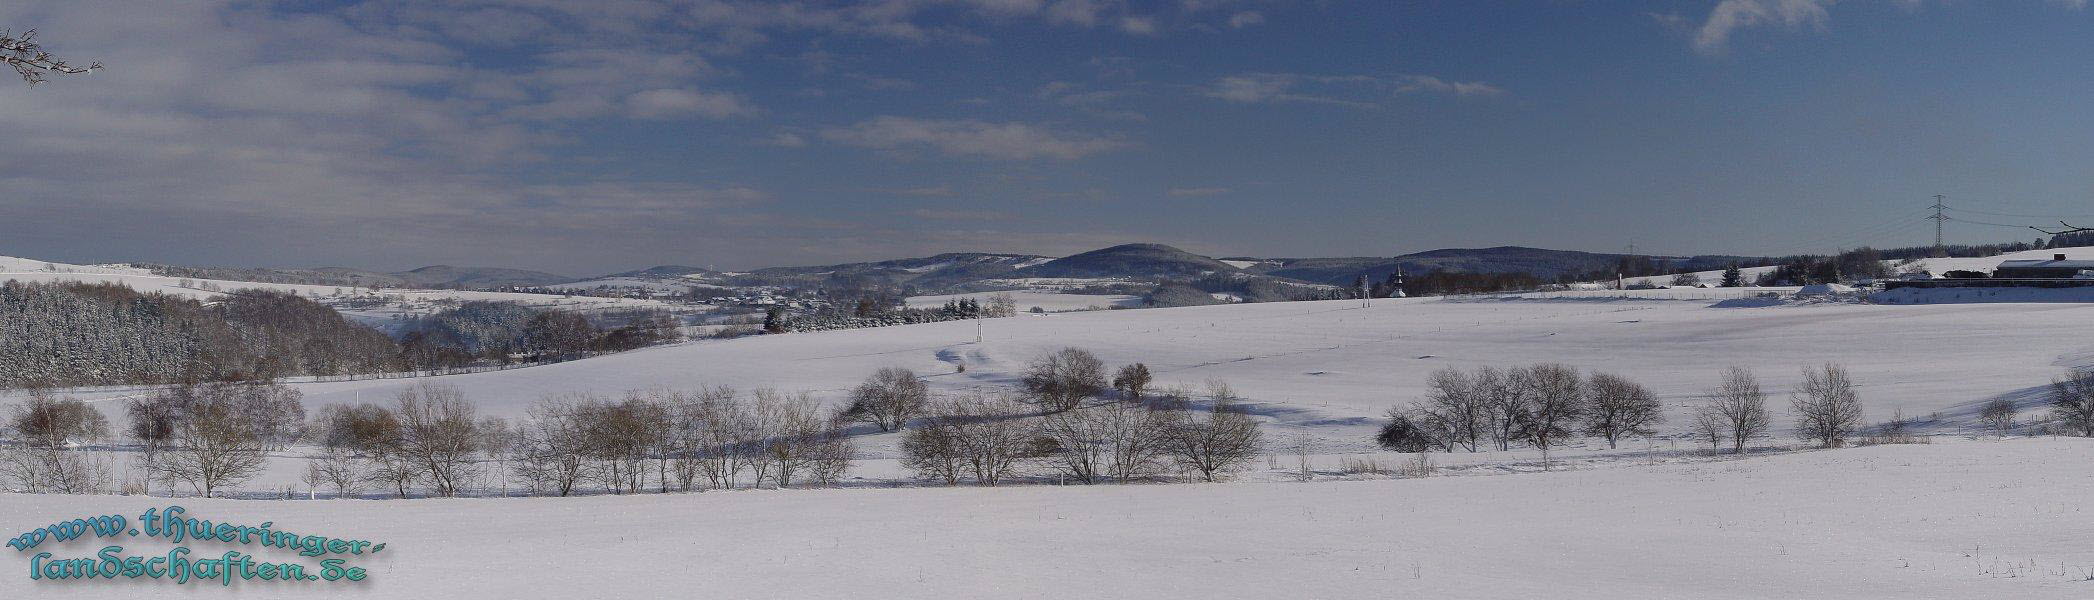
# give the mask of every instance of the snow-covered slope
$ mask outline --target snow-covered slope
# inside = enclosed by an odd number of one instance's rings
[[[1337,482],[928,489],[802,490],[574,498],[269,502],[129,497],[0,495],[0,525],[8,536],[67,517],[139,513],[178,502],[195,518],[384,542],[384,553],[348,557],[371,574],[361,583],[235,581],[230,590],[185,589],[215,596],[441,598],[1330,598],[2085,598],[2094,575],[2094,521],[2084,517],[2079,499],[2093,495],[2094,444],[2084,439],[2043,439],[1872,447],[1724,461],[1518,475]],[[176,591],[171,583],[147,581],[30,581],[28,553],[0,552],[0,598],[128,598]],[[120,537],[46,544],[57,557],[91,557],[107,542],[144,556],[167,551],[165,540]],[[268,561],[318,562],[266,547],[194,541],[192,559],[240,549]]]
[[[117,265],[77,265],[50,263],[39,260],[0,256],[0,281],[17,280],[28,282],[47,281],[75,281],[93,283],[120,283],[142,292],[158,292],[196,298],[211,298],[225,291],[244,289],[269,289],[294,292],[322,299],[340,295],[355,295],[358,289],[340,286],[268,283],[171,277],[155,275],[143,269]],[[417,310],[439,300],[471,301],[476,300],[513,301],[533,306],[574,310],[589,310],[619,308],[662,308],[662,302],[646,299],[608,298],[462,290],[432,290],[386,289],[378,295],[392,297],[393,312]]]

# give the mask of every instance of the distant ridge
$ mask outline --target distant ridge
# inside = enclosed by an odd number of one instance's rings
[[[1021,270],[1025,275],[1036,277],[1186,277],[1218,272],[1231,273],[1238,271],[1236,267],[1212,258],[1191,253],[1168,245],[1149,243],[1131,243],[1090,251],[1053,260]]]

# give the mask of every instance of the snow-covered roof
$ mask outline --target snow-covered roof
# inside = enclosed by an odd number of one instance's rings
[[[2094,269],[2094,260],[2008,260],[2000,263],[1998,268],[2037,268],[2060,269]]]

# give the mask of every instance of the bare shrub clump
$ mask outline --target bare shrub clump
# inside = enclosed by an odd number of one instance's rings
[[[2004,397],[1996,397],[1989,401],[1980,409],[1980,420],[1999,438],[2003,438],[2014,428],[2017,411],[2017,407],[2011,399]]]

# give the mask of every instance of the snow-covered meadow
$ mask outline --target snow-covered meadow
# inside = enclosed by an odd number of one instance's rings
[[[384,597],[564,598],[685,596],[739,598],[1346,598],[1379,597],[1502,598],[2084,598],[2094,583],[2094,524],[2079,499],[2094,493],[2094,444],[2079,438],[2038,438],[1818,451],[1722,461],[1502,476],[1290,483],[983,488],[796,490],[582,498],[268,501],[0,495],[9,535],[64,517],[140,513],[177,502],[199,518],[386,542],[386,553],[350,562],[371,571],[361,583],[235,582],[231,589],[182,591],[250,597]],[[24,553],[6,552],[0,596],[50,598],[132,598],[173,584],[150,581],[30,581]],[[200,541],[190,545],[204,557],[239,548],[266,560],[299,560],[288,552]],[[44,546],[59,557],[92,556],[106,541],[82,540]],[[116,538],[131,554],[166,552],[163,540]]]

